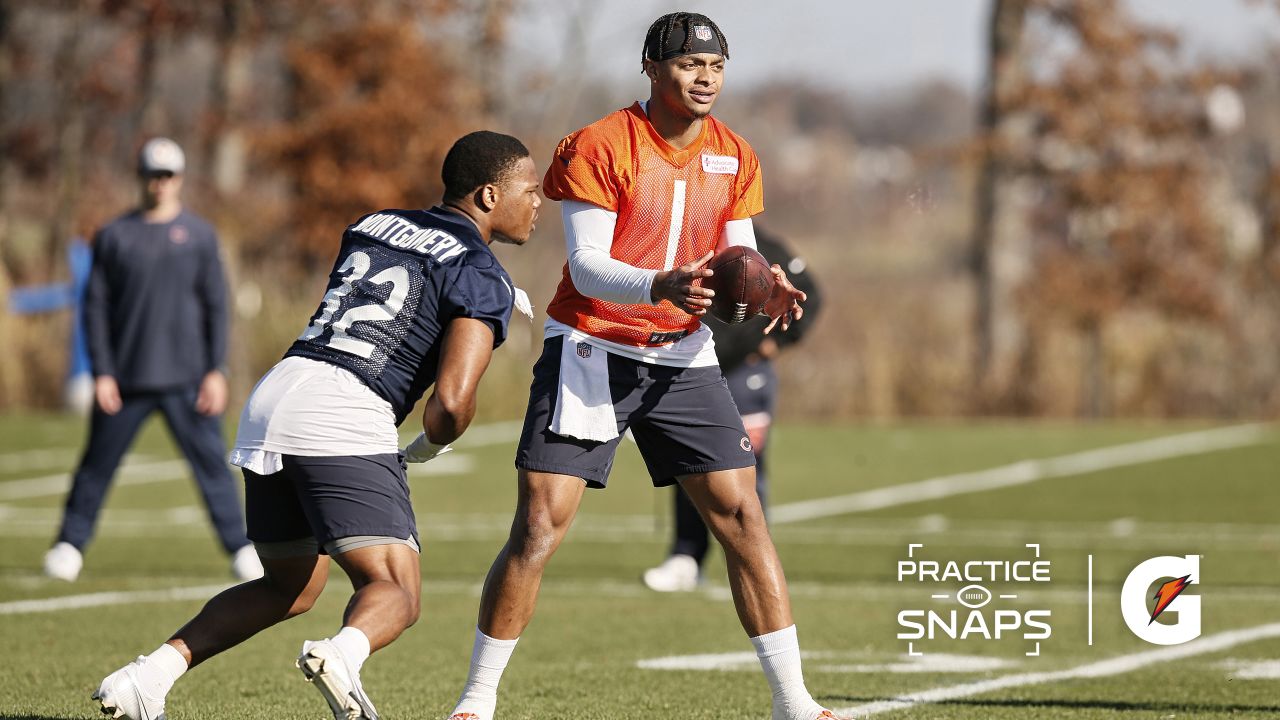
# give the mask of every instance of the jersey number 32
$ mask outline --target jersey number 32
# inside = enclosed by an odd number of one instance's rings
[[[334,349],[367,359],[371,358],[376,347],[374,343],[350,335],[348,331],[357,323],[387,323],[395,320],[402,310],[411,287],[409,271],[402,265],[390,265],[368,279],[367,285],[378,286],[390,283],[393,287],[385,300],[356,305],[334,318],[343,301],[370,270],[371,258],[366,252],[357,251],[351,253],[338,269],[339,273],[351,272],[342,277],[341,284],[330,289],[323,299],[321,312],[298,339],[302,341],[314,341],[328,330],[332,331],[328,341],[320,341]]]

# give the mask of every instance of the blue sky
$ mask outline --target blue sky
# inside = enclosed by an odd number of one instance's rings
[[[888,90],[925,79],[942,77],[975,89],[981,83],[986,28],[991,0],[787,0],[704,0],[679,4],[664,0],[529,0],[512,31],[518,56],[536,56],[589,76],[635,80],[637,93],[645,89],[639,73],[639,47],[648,24],[660,14],[678,9],[696,10],[714,18],[728,36],[731,52],[729,82],[751,84],[775,77],[801,77],[810,85],[829,85],[835,92]],[[1280,45],[1280,13],[1268,8],[1266,0],[1125,0],[1139,16],[1183,31],[1187,52],[1194,57],[1241,58],[1256,54],[1267,44]]]

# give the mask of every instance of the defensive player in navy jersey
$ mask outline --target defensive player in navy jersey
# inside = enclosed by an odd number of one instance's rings
[[[420,578],[417,532],[395,431],[428,387],[435,385],[422,414],[423,432],[402,454],[409,463],[431,460],[464,432],[474,414],[476,388],[496,347],[504,341],[517,291],[488,246],[494,241],[522,244],[530,237],[539,205],[539,179],[527,148],[513,137],[482,131],[458,139],[445,158],[443,204],[428,210],[386,210],[363,217],[346,229],[324,300],[284,359],[260,380],[244,408],[231,461],[244,469],[248,534],[263,562],[265,577],[223,591],[154,652],[109,675],[94,694],[106,712],[135,720],[162,718],[166,693],[185,670],[312,606],[326,583],[331,555],[351,579],[354,589],[339,631],[330,638],[304,643],[297,665],[322,693],[336,719],[377,720],[376,710],[361,687],[359,672],[369,654],[389,644],[418,618]]]

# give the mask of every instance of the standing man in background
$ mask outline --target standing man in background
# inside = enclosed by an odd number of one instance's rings
[[[117,468],[145,419],[156,410],[162,412],[175,440],[189,462],[224,550],[232,557],[232,573],[241,580],[261,577],[263,568],[245,533],[244,521],[232,477],[226,465],[221,416],[227,404],[228,388],[223,368],[228,334],[227,291],[215,232],[207,222],[182,208],[180,197],[186,160],[180,146],[166,138],[155,138],[144,144],[137,161],[142,198],[140,207],[114,220],[97,233],[93,247],[93,263],[84,304],[84,319],[93,374],[95,399],[88,445],[73,478],[57,540],[43,560],[46,576],[73,582],[81,571],[84,549],[93,536],[97,518]]]
[[[821,305],[821,298],[813,277],[808,273],[805,261],[791,253],[778,237],[764,231],[757,226],[755,232],[757,248],[769,263],[781,266],[794,286],[806,294],[805,321],[792,325],[788,332],[765,335],[761,332],[769,320],[762,316],[731,326],[708,314],[701,319],[714,333],[716,356],[755,453],[756,471],[756,490],[761,506],[767,508],[766,451],[778,389],[773,360],[783,348],[796,344],[812,325]],[[710,545],[708,526],[679,484],[674,487],[674,541],[668,557],[663,563],[646,571],[642,579],[649,589],[661,592],[682,592],[695,590],[702,578],[701,570]]]

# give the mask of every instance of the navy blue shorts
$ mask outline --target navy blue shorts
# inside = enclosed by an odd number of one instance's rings
[[[418,535],[404,468],[398,455],[389,453],[369,456],[330,456],[316,457],[284,455],[282,471],[264,476],[244,469],[246,517],[249,539],[256,543],[285,543],[313,537],[321,550],[344,538],[363,537],[412,538],[416,547]]]
[[[650,364],[609,353],[608,362],[610,391],[619,434],[630,428],[655,486],[674,485],[678,476],[755,466],[755,457],[736,406],[718,366],[686,368]],[[549,430],[558,397],[562,336],[546,339],[542,354],[534,368],[529,403],[515,461],[518,469],[570,475],[584,479],[589,487],[604,488],[621,437],[603,443],[559,436]]]

